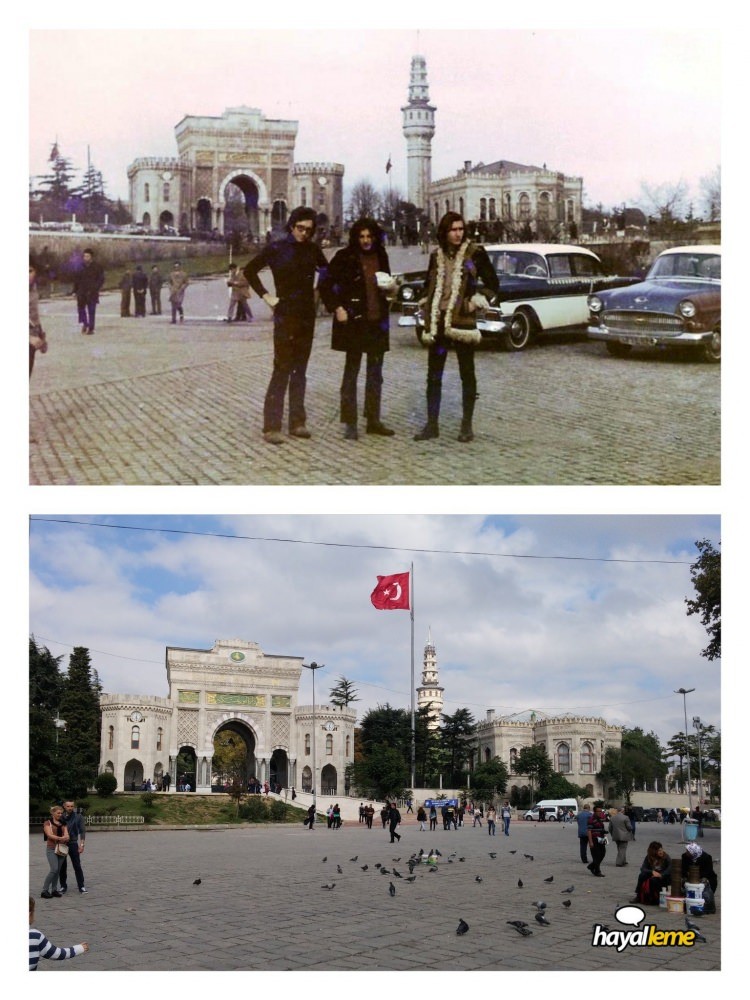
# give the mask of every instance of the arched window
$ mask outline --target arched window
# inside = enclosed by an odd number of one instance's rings
[[[518,218],[521,220],[528,220],[531,216],[531,202],[528,194],[523,193],[519,196],[518,203]]]
[[[307,194],[306,187],[302,187],[300,191],[300,202],[301,206],[307,206]]]
[[[542,192],[539,196],[537,214],[538,220],[548,221],[550,217],[550,195],[546,192]]]
[[[458,210],[460,215],[464,216],[464,201],[463,197],[459,197],[459,208]]]
[[[561,743],[557,746],[556,753],[556,770],[560,773],[570,773],[570,746],[566,743]]]
[[[511,218],[511,196],[509,193],[504,195],[503,200],[503,218],[510,220]]]
[[[161,727],[157,728],[156,748],[157,752],[162,750],[162,741],[163,731]]]
[[[351,738],[348,734],[346,737],[346,742],[345,746],[346,746],[345,752],[347,759],[350,755],[351,741]]]
[[[487,199],[483,197],[480,200],[480,221],[487,221]]]
[[[133,726],[131,732],[131,749],[139,749],[140,741],[140,728],[137,726]]]
[[[485,747],[484,752],[484,761],[487,762],[491,759],[490,755],[490,751],[489,747]]]
[[[333,738],[332,734],[327,734],[325,744],[325,749],[326,755],[333,755]]]
[[[108,729],[108,749],[113,749],[114,743],[114,728],[111,724]]]
[[[163,186],[163,202],[169,202],[170,198],[170,184],[166,181]]]
[[[584,742],[581,747],[580,758],[580,767],[581,773],[594,773],[595,767],[595,754],[593,745],[589,742]]]
[[[446,199],[445,204],[445,211],[446,213],[450,211],[451,210],[450,201],[449,199]]]
[[[511,767],[516,763],[518,754],[517,750],[515,748],[511,748],[509,755],[509,760]]]
[[[144,202],[150,202],[150,184],[145,182],[144,187]]]
[[[489,220],[494,221],[497,219],[496,202],[495,198],[489,198]]]
[[[310,755],[311,751],[311,739],[310,734],[306,734],[304,744],[304,755]]]
[[[573,222],[575,217],[574,210],[574,202],[571,198],[567,202],[567,222]]]

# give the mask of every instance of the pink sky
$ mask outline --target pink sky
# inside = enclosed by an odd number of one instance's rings
[[[578,31],[537,28],[480,31],[363,29],[315,31],[259,30],[32,30],[30,37],[30,174],[44,173],[53,140],[77,168],[85,168],[88,146],[94,166],[102,171],[109,196],[127,198],[127,166],[138,156],[175,155],[174,125],[186,114],[220,116],[227,106],[245,105],[260,108],[266,116],[299,120],[295,160],[322,159],[345,163],[345,187],[366,178],[379,188],[386,187],[385,162],[392,156],[392,184],[406,193],[405,142],[401,133],[401,105],[406,102],[411,54],[426,55],[431,100],[437,107],[432,176],[436,179],[454,174],[468,158],[475,163],[506,159],[546,166],[584,178],[584,203],[611,205],[639,200],[642,180],[652,184],[687,182],[699,210],[699,181],[720,163],[720,31],[672,31],[650,25],[648,32],[623,26]]]

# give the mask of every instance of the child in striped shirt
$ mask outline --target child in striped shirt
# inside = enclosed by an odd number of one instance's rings
[[[32,926],[35,910],[35,899],[29,896],[29,922],[30,926],[29,937],[29,971],[36,971],[40,958],[44,958],[56,960],[62,960],[74,957],[88,951],[89,947],[86,942],[73,946],[60,948],[54,945],[43,933]]]

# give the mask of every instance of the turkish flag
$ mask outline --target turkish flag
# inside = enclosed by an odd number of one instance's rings
[[[410,610],[409,572],[377,577],[378,582],[371,595],[371,601],[374,607],[380,610],[403,609]]]

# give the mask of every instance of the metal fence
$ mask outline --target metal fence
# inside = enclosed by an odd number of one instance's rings
[[[84,815],[84,821],[87,828],[94,826],[115,826],[138,825],[144,824],[145,820],[144,816],[140,815]],[[30,817],[30,826],[43,826],[49,816],[34,816]]]

